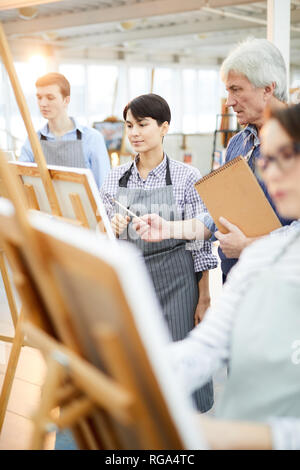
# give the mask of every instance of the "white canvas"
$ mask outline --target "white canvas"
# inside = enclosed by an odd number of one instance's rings
[[[48,170],[54,170],[64,175],[64,180],[60,179],[52,179],[53,185],[63,217],[71,219],[76,219],[69,195],[69,194],[74,193],[78,194],[81,200],[87,219],[90,228],[96,230],[98,223],[93,209],[90,202],[86,189],[83,184],[67,180],[68,174],[71,173],[79,175],[85,175],[98,212],[104,224],[109,239],[115,239],[104,205],[102,201],[93,175],[90,169],[76,168],[48,165]],[[37,164],[24,162],[10,162],[23,169],[23,173],[28,168],[28,174],[21,176],[24,184],[28,184],[33,186],[36,195],[40,210],[51,215],[51,209],[47,195],[41,178],[36,176],[31,176],[31,168],[37,168]]]
[[[206,449],[207,445],[199,427],[199,423],[195,418],[195,412],[191,400],[187,395],[170,368],[165,352],[165,347],[171,340],[168,330],[163,320],[163,316],[142,257],[135,247],[126,242],[112,242],[99,236],[95,233],[54,220],[49,224],[43,214],[34,211],[31,216],[31,221],[37,229],[61,241],[66,242],[99,258],[112,267],[118,276],[135,323],[153,370],[166,401],[168,408],[184,444],[186,449]]]

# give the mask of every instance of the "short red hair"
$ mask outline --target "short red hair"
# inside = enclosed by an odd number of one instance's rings
[[[70,96],[70,84],[68,80],[66,79],[64,75],[57,73],[52,72],[54,73],[49,73],[37,79],[36,84],[35,82],[36,87],[42,87],[52,85],[58,85],[61,93],[64,98],[68,96]]]

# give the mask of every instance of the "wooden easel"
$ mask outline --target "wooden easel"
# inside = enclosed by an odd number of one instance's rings
[[[123,288],[113,267],[91,253],[56,238],[30,223],[24,193],[21,185],[0,151],[0,177],[4,183],[10,200],[14,206],[14,215],[2,214],[0,218],[0,238],[12,270],[15,284],[23,306],[19,318],[9,363],[16,364],[23,342],[40,349],[45,356],[49,367],[41,404],[35,419],[35,431],[32,444],[33,449],[41,448],[45,434],[55,426],[59,428],[70,425],[80,449],[184,449],[184,441],[174,420],[137,329]],[[41,178],[47,183],[47,192],[51,197],[51,206],[54,215],[61,217],[47,168],[41,163]],[[31,117],[25,113],[26,103],[17,100],[24,119],[35,155],[40,152],[35,150],[40,145],[32,128],[27,124]],[[0,397],[1,414],[3,420],[12,379],[6,375],[4,389],[9,392]],[[56,223],[65,231],[78,229],[62,221],[48,220],[44,227],[49,227]],[[99,238],[90,231],[83,231],[82,236],[88,235],[87,248],[94,239],[94,246],[99,247]],[[1,53],[7,59],[7,48],[0,34]],[[15,73],[10,70],[14,84],[14,89],[19,90]],[[79,322],[89,320],[88,331],[82,328]],[[114,253],[115,248],[111,243],[107,248],[108,252]],[[57,406],[61,407],[59,416],[52,410]],[[81,238],[74,232],[71,237]],[[96,312],[96,318],[88,316]],[[38,218],[42,218],[43,214],[37,213]]]
[[[12,347],[0,396],[0,431],[2,428],[4,419],[15,373],[21,349],[24,344],[24,335],[22,332],[21,327],[23,320],[23,307],[16,322],[15,329],[15,335],[12,341]],[[11,172],[3,154],[0,151],[0,156],[3,162],[3,167],[0,172],[2,180],[6,187],[8,196],[13,200],[17,200],[18,204],[17,209],[19,222],[25,233],[29,230],[26,217],[26,208],[24,202],[24,195],[20,186],[20,182],[16,179],[15,175]],[[14,274],[14,282],[18,292],[23,293],[20,297],[22,302],[27,301],[27,314],[35,318],[35,312],[37,311],[38,299],[33,296],[33,287],[26,281],[27,277],[26,269],[23,273],[19,267],[17,275]],[[17,254],[13,249],[13,243],[20,242],[20,238],[16,237],[18,231],[18,227],[16,223],[10,223],[6,221],[5,226],[5,230],[9,231],[13,239],[11,244],[7,244],[2,237],[1,244],[5,253],[10,259],[11,266],[15,268],[21,264]],[[34,250],[34,243],[29,239],[29,243]],[[47,327],[44,325],[40,324],[40,326]]]
[[[27,332],[23,328],[23,317],[25,318],[30,328],[35,328],[39,335],[44,334],[49,341],[53,341],[56,357],[59,361],[66,353],[71,363],[76,355],[75,362],[80,371],[84,367],[80,361],[80,354],[79,347],[66,314],[65,306],[54,282],[43,265],[44,260],[41,255],[45,247],[40,246],[35,234],[28,223],[21,184],[2,157],[3,157],[0,151],[0,173],[6,183],[10,200],[15,202],[15,215],[10,217],[0,217],[1,232],[0,237],[11,266],[15,283],[23,305],[23,310],[19,317],[13,346],[8,365],[8,373],[5,377],[1,397],[0,419],[3,424],[4,417],[13,377],[11,372],[16,365],[22,345],[25,344],[39,348],[40,344],[30,342]],[[121,390],[108,378],[98,376],[99,390],[97,386],[97,381],[92,374],[92,382],[96,380],[94,392],[100,398],[94,399],[107,402],[109,407],[113,406],[117,410],[127,406],[128,398],[125,392]],[[48,375],[51,387],[46,386],[46,398],[49,389],[51,398],[57,407],[63,403],[65,407],[81,394],[74,385],[63,386],[63,391],[57,389],[53,398],[51,391],[53,387],[52,380],[55,375],[55,383],[60,383],[51,368]],[[91,441],[93,433],[84,417],[76,425],[74,431],[80,445],[84,448],[91,448]],[[78,409],[87,411],[90,407],[85,399],[84,404],[80,401],[70,407],[70,412],[62,413],[62,421],[72,426],[71,416],[78,416]],[[83,388],[90,383],[83,370]],[[60,350],[60,344],[56,339],[63,338],[65,349]],[[34,438],[33,448],[39,446]],[[121,410],[120,414],[121,420],[125,413]],[[34,268],[33,274],[30,270],[33,264]],[[43,285],[43,295],[39,290]],[[55,370],[59,371],[61,367],[55,367]],[[61,378],[62,374],[58,372]]]
[[[2,26],[0,22],[0,54],[10,80],[18,106],[26,128],[33,153],[41,175],[53,214],[59,216],[61,213],[58,202],[48,170],[41,146],[40,142],[34,129],[29,111],[13,64],[13,60],[5,34]]]
[[[10,80],[18,106],[28,133],[29,138],[35,157],[37,163],[40,169],[41,175],[53,214],[60,216],[61,214],[56,195],[53,188],[52,182],[49,176],[46,163],[43,155],[40,143],[34,130],[30,115],[26,103],[13,63],[13,61],[2,25],[0,24],[0,54]],[[13,323],[15,328],[15,338],[1,337],[5,341],[14,342],[17,336],[18,323],[21,317],[17,321],[17,314],[14,303],[11,296],[12,291],[4,264],[3,263],[1,273],[5,286]],[[0,432],[3,424],[3,412],[5,413],[8,400],[7,391],[10,390],[12,383],[7,385],[7,379],[13,380],[13,374],[7,370],[0,398],[0,412],[1,416],[0,423]],[[9,360],[10,367],[10,371],[15,371],[17,364],[19,353],[15,354],[15,350],[13,346]],[[14,359],[12,364],[10,360]],[[18,340],[18,345],[21,343]]]
[[[44,186],[48,199],[52,214],[58,217],[62,217],[62,213],[49,171],[43,153],[40,142],[34,129],[30,115],[13,63],[13,61],[5,34],[2,26],[0,22],[0,54],[10,80],[18,106],[24,122],[28,135],[40,176]],[[0,336],[1,340],[14,343],[10,355],[6,374],[0,397],[0,433],[2,427],[13,379],[17,364],[23,339],[19,333],[20,329],[19,325],[22,319],[22,315],[18,317],[16,308],[3,257],[1,252],[0,265],[1,273],[4,283],[13,323],[15,330],[15,337]],[[70,195],[77,221],[81,226],[88,227],[88,224],[81,200],[77,194]],[[24,203],[23,210],[26,211],[28,207],[38,209],[38,205],[33,188],[27,186],[25,194],[21,192],[19,194],[27,203],[27,207]],[[105,231],[104,226],[99,219],[99,225],[100,231]],[[1,180],[1,185],[5,187],[5,183]]]
[[[0,173],[8,183],[8,193],[15,206],[15,214],[8,216],[0,212],[0,236],[6,250],[15,278],[23,281],[16,284],[24,306],[25,321],[22,325],[22,331],[28,343],[40,349],[45,356],[49,367],[40,408],[34,418],[35,428],[32,445],[33,449],[42,448],[44,438],[47,432],[71,426],[79,446],[89,449],[184,449],[184,442],[169,410],[158,379],[155,374],[140,335],[124,290],[113,266],[97,255],[92,254],[91,248],[98,250],[99,240],[90,230],[81,235],[89,237],[82,243],[88,250],[78,247],[70,241],[76,239],[76,227],[54,220],[50,221],[41,213],[36,213],[36,222],[29,222],[22,199],[19,195],[19,181],[15,181],[6,162],[0,160]],[[60,239],[59,231],[63,234],[69,231],[69,241]],[[53,408],[61,406],[60,416],[53,414]],[[111,244],[104,248],[104,254],[108,252],[112,242],[101,240]],[[180,406],[184,406],[184,402],[180,400]]]
[[[96,184],[89,169],[79,169],[53,166],[49,165],[48,169],[50,177],[59,200],[61,212],[64,219],[74,224],[102,232],[109,238],[115,239],[114,235]],[[24,186],[28,208],[49,213],[50,207],[38,167],[34,163],[14,162],[9,162],[12,167]]]
[[[9,47],[2,25],[0,24],[0,54],[9,77],[18,106],[26,128],[36,164],[39,170],[40,176],[46,192],[51,209],[52,214],[56,216],[63,216],[47,165],[40,142],[34,129],[28,107],[14,67],[12,58]],[[71,196],[75,214],[79,223],[83,226],[88,227],[87,222],[82,203],[78,195],[75,194]],[[28,186],[26,189],[26,193],[27,199],[31,208],[38,208],[36,197],[34,193],[34,188]],[[99,227],[103,228],[102,223]]]
[[[5,290],[9,308],[11,315],[13,326],[15,330],[17,325],[18,319],[18,311],[15,300],[11,283],[9,277],[8,269],[7,269],[4,251],[3,249],[0,249],[0,270]],[[13,342],[13,337],[8,336],[4,335],[0,335],[0,341],[7,342]]]
[[[88,222],[87,215],[85,211],[84,206],[81,199],[79,194],[74,192],[68,193],[68,197],[71,202],[75,216],[75,219],[69,218],[64,217],[62,206],[60,209],[61,215],[58,217],[62,217],[68,222],[76,225],[80,225],[86,228],[92,228]],[[27,204],[28,209],[38,210],[42,210],[39,204],[35,189],[33,185],[28,183],[24,185]],[[92,201],[93,207],[95,211],[95,218],[97,219],[101,232],[105,233],[106,231],[105,227],[102,222],[102,219],[93,200]],[[68,173],[69,178],[67,181],[67,174],[64,175],[66,181],[72,182],[72,181],[76,182],[77,178],[73,178],[74,172],[70,171]],[[34,168],[33,171],[30,168],[29,173],[35,174],[36,177],[40,177],[39,168]],[[48,167],[48,171],[53,185],[53,175],[57,175],[58,171],[51,171]],[[23,171],[19,173],[20,177],[26,174],[23,167]],[[15,163],[12,164],[15,166]]]

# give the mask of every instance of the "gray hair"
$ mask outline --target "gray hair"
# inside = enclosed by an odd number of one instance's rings
[[[276,84],[274,96],[285,103],[288,99],[287,92],[287,78],[285,62],[281,53],[277,47],[271,42],[265,39],[248,38],[248,39],[240,43],[228,56],[224,61],[221,67],[221,76],[224,81],[231,70],[244,75],[255,88],[262,88],[272,83]]]

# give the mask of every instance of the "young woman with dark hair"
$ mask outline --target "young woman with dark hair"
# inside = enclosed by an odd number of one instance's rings
[[[128,139],[136,155],[134,161],[113,169],[106,179],[100,191],[114,230],[119,238],[133,243],[141,250],[173,340],[183,339],[200,319],[209,305],[208,270],[217,267],[217,258],[212,254],[210,242],[190,243],[176,239],[153,243],[143,241],[134,229],[130,217],[118,206],[117,201],[137,215],[143,215],[149,213],[157,213],[169,220],[180,220],[191,218],[205,208],[194,187],[195,182],[201,178],[200,172],[195,168],[171,159],[164,153],[163,140],[168,131],[171,118],[170,106],[163,98],[155,94],[146,94],[133,99],[124,109],[124,117]],[[213,406],[213,392],[212,381],[194,395],[197,408],[204,412]]]

